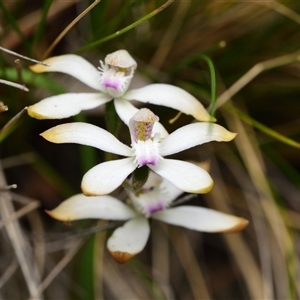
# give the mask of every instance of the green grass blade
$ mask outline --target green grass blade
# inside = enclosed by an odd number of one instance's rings
[[[43,4],[41,17],[37,27],[34,33],[33,40],[32,44],[35,45],[41,38],[44,33],[47,15],[51,6],[53,2],[53,0],[45,0],[47,1],[43,1]]]
[[[205,61],[207,62],[210,72],[211,78],[211,98],[210,107],[209,111],[211,116],[214,117],[215,112],[216,94],[216,77],[215,72],[214,65],[212,61],[207,55],[203,54],[199,57],[201,58]]]
[[[0,143],[11,133],[12,133],[14,129],[18,126],[17,122],[23,113],[24,113],[25,109],[23,109],[23,110],[13,117],[0,131]]]
[[[30,44],[27,40],[20,28],[13,15],[6,7],[2,0],[0,0],[0,8],[2,11],[8,22],[16,32],[19,36],[23,44],[27,50],[30,55],[31,53],[31,48]]]
[[[161,6],[142,18],[126,27],[106,37],[91,43],[83,47],[76,51],[78,53],[82,52],[86,50],[94,48],[102,43],[103,43],[114,38],[123,34],[134,28],[140,24],[151,18],[163,10],[170,5],[173,1],[174,0],[168,0],[166,3]]]
[[[224,109],[237,117],[246,123],[261,131],[262,132],[267,135],[274,138],[274,139],[293,147],[298,148],[300,148],[300,143],[297,142],[273,130],[259,122],[255,120],[240,110],[236,108],[231,105],[224,105]]]

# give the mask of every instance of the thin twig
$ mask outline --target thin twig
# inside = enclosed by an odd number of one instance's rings
[[[192,294],[194,299],[208,299],[206,300],[212,299],[206,284],[205,277],[200,267],[194,252],[193,252],[191,244],[185,233],[183,229],[176,228],[176,231],[171,229],[169,236],[171,242],[174,246],[175,251],[184,271],[191,289]]]
[[[5,80],[1,79],[0,78],[0,83],[8,85],[22,90],[27,92],[30,90],[24,85],[20,84]]]
[[[295,253],[293,237],[287,228],[282,213],[281,206],[276,203],[276,195],[274,198],[272,186],[270,183],[270,179],[267,175],[265,162],[254,131],[250,128],[246,128],[244,124],[237,118],[227,118],[227,122],[230,130],[239,132],[239,138],[234,140],[234,141],[244,165],[251,179],[251,183],[256,189],[258,201],[259,201],[270,229],[278,247],[276,254],[276,261],[279,261],[286,265],[281,269],[285,269],[287,273],[282,275],[280,279],[290,277],[289,282],[294,286],[296,291],[300,293],[299,287],[297,283],[297,278],[293,275],[299,272],[298,260]],[[274,299],[273,295],[274,291],[266,286],[265,290],[271,292],[263,298],[266,299]],[[273,278],[269,278],[269,284],[273,285]],[[271,263],[270,267],[274,268],[274,264]],[[276,270],[271,273],[275,274]]]
[[[26,106],[25,108],[21,110],[21,111],[8,121],[5,125],[0,131],[0,135],[6,130],[10,127],[17,121],[27,108]]]
[[[23,110],[22,110],[16,115],[6,123],[4,127],[0,130],[0,142],[4,141],[3,140],[7,135],[19,119],[23,113],[26,109],[25,107]]]
[[[174,48],[174,44],[175,40],[179,33],[183,23],[185,22],[185,17],[192,3],[188,1],[179,1],[176,12],[174,14],[164,35],[161,39],[156,51],[153,55],[149,64],[150,65],[158,69],[160,68],[166,59],[172,48]]]
[[[25,88],[25,86],[22,75],[22,65],[20,60],[19,58],[15,60],[16,67],[18,79],[18,82],[24,86]]]
[[[4,219],[0,220],[0,229],[4,226],[8,224],[8,223],[20,218],[25,215],[39,207],[41,206],[40,202],[36,201],[27,205],[19,210],[15,212],[10,214],[9,216]]]
[[[0,187],[0,192],[9,191],[9,190],[17,188],[17,185],[15,184],[11,184],[13,185],[8,185]]]
[[[249,71],[238,80],[228,89],[220,95],[217,99],[216,104],[216,108],[218,108],[228,101],[233,96],[238,92],[251,81],[261,73],[264,71],[289,64],[296,62],[300,60],[300,50],[287,55],[282,56],[272,59],[258,63],[252,67]]]
[[[43,58],[47,58],[54,48],[59,42],[74,25],[83,17],[93,8],[99,3],[100,3],[101,0],[95,0],[91,5],[80,14],[64,29],[54,41],[49,47],[45,53],[44,52]]]
[[[300,15],[288,7],[276,1],[269,0],[271,1],[262,1],[252,2],[255,4],[259,4],[267,7],[274,10],[299,24],[300,24]]]
[[[16,257],[23,274],[26,283],[31,297],[36,295],[38,286],[40,280],[39,275],[37,271],[36,264],[31,251],[27,240],[24,236],[24,233],[21,229],[20,224],[16,221],[12,222],[8,222],[5,227],[9,238],[10,243],[11,243]],[[11,198],[9,193],[0,193],[0,213],[2,219],[6,219],[10,217],[10,215],[14,213],[14,209]],[[0,184],[4,186],[6,185],[6,181],[0,164]]]
[[[22,165],[29,164],[31,164],[37,161],[37,156],[32,152],[26,152],[28,153],[24,153],[17,155],[11,156],[1,159],[1,161],[3,169],[6,169],[14,167],[18,167]]]
[[[40,64],[44,65],[45,66],[50,66],[40,61],[30,58],[26,56],[21,55],[13,51],[12,51],[0,46],[0,50],[1,50],[8,53],[24,59],[27,60]]]
[[[12,276],[18,268],[18,263],[16,259],[13,259],[13,260],[6,269],[1,276],[0,281],[0,290],[5,284]]]
[[[76,254],[79,249],[83,244],[84,240],[81,239],[74,242],[73,246],[71,248],[67,253],[60,261],[52,270],[43,281],[39,286],[37,290],[38,290],[38,295],[35,296],[37,296],[41,295],[41,294],[51,283],[58,275],[62,270],[71,260]]]
[[[168,0],[168,1],[147,15],[137,21],[122,29],[108,36],[104,37],[104,38],[89,44],[79,49],[77,52],[81,52],[88,49],[95,47],[104,42],[114,38],[115,37],[125,33],[126,32],[134,28],[138,25],[149,19],[155,15],[162,11],[175,1],[173,0]]]

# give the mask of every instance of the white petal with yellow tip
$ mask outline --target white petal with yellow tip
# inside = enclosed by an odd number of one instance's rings
[[[130,173],[132,173],[137,166],[133,163],[134,158],[126,158],[110,161],[104,162],[94,167],[87,172],[84,176],[82,180],[81,187],[84,194],[90,196],[100,195],[104,195],[110,193],[120,186]]]
[[[113,257],[120,263],[124,263],[143,250],[147,242],[150,233],[150,229],[148,221],[145,217],[141,216],[130,220],[126,222],[122,227],[117,228],[107,242],[107,247]]]
[[[162,156],[170,155],[208,142],[215,141],[221,142],[222,141],[230,141],[237,135],[229,131],[223,127],[217,124],[209,123],[204,123],[198,122],[192,124],[186,125],[180,128],[173,132],[161,142],[160,147],[160,152]]]
[[[71,221],[83,219],[93,219],[116,220],[127,220],[137,216],[137,213],[131,208],[127,205],[111,196],[102,196],[88,197],[82,194],[78,194],[69,198],[60,204],[59,206],[52,210],[47,212],[50,216],[56,219],[63,221]]]
[[[188,115],[192,115],[196,119],[200,121],[216,121],[209,114],[200,102],[193,96],[184,90],[178,87],[172,85],[166,84],[151,84],[144,87],[127,91],[123,98],[130,101],[135,100],[145,103],[149,103],[159,105],[166,106],[182,112]]]
[[[49,129],[41,134],[42,137],[51,142],[60,144],[61,143],[74,143],[91,146],[107,152],[113,153],[125,156],[129,156],[133,155],[133,150],[129,147],[118,140],[117,138],[107,131],[101,128],[91,124],[80,122],[76,122],[72,123],[68,123],[59,125]]]
[[[245,219],[206,208],[201,207],[189,206],[181,206],[173,208],[154,213],[152,216],[152,218],[159,220],[172,225],[181,226],[190,229],[205,232],[237,232],[243,229],[248,225],[248,221]]]
[[[100,93],[67,93],[59,95],[46,98],[35,104],[28,107],[28,114],[32,117],[38,119],[58,119],[67,118],[76,115],[82,111],[92,109],[104,104],[110,101],[111,97],[108,95]]]
[[[152,170],[172,183],[174,186],[183,191],[191,193],[206,193],[210,191],[213,185],[213,181],[209,174],[205,170],[200,168],[193,164],[184,161],[169,159],[162,159],[157,166],[153,166],[149,165]]]
[[[100,84],[100,78],[99,71],[90,63],[86,60],[80,56],[72,54],[68,54],[64,55],[51,57],[42,62],[50,66],[45,66],[38,64],[34,65],[29,68],[36,73],[51,72],[59,72],[67,74],[79,80],[94,89],[101,91],[104,91]]]

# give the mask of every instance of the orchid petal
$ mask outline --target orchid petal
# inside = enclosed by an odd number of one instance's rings
[[[111,97],[108,95],[100,93],[68,93],[46,98],[35,104],[28,107],[28,114],[32,117],[38,119],[58,119],[67,118],[75,115],[79,113],[84,110],[92,109],[110,101]]]
[[[129,101],[122,99],[119,98],[114,100],[114,103],[116,111],[121,120],[128,126],[129,126],[129,121],[135,113],[137,113],[139,109],[133,106]]]
[[[209,115],[209,114],[200,102],[193,96],[184,90],[178,87],[167,84],[151,84],[144,87],[127,91],[123,98],[129,100],[136,100],[145,103],[150,103],[158,105],[166,106],[177,110],[182,112],[188,115],[192,115],[196,119],[200,121],[214,121],[214,118]]]
[[[150,171],[149,176],[146,182],[141,189],[136,192],[128,189],[128,194],[132,204],[136,210],[140,212],[147,217],[157,211],[162,210],[169,206],[171,202],[175,200],[183,191],[178,189],[172,184],[168,181],[152,171]]]
[[[91,146],[107,152],[113,153],[125,156],[129,156],[133,155],[133,150],[129,147],[121,142],[110,133],[103,129],[94,125],[86,123],[80,122],[76,122],[72,123],[68,123],[59,125],[49,129],[41,134],[42,137],[51,142],[59,144],[62,143],[74,143]]]
[[[171,201],[167,196],[167,191],[164,191],[157,188],[154,188],[154,189],[146,191],[145,192],[140,190],[138,193],[136,193],[129,191],[128,194],[132,204],[135,208],[136,210],[140,212],[147,217],[148,217],[155,212],[158,211],[162,210],[169,206],[169,205]]]
[[[237,232],[243,229],[247,226],[248,222],[246,219],[241,218],[231,215],[220,212],[210,209],[201,207],[189,206],[180,206],[178,207],[172,208],[162,211],[154,213],[151,217],[158,220],[165,222],[169,224],[180,226],[193,230],[201,231],[206,232]]]
[[[102,92],[104,91],[100,83],[100,78],[99,71],[90,63],[86,60],[80,56],[72,54],[63,55],[59,56],[51,57],[42,62],[50,66],[46,66],[39,64],[34,65],[29,68],[36,73],[51,72],[61,72],[70,75],[84,83],[90,87],[94,89],[98,90]]]
[[[134,158],[126,158],[124,159],[114,160],[105,162],[98,165],[89,170],[84,176],[82,180],[81,187],[84,194],[88,196],[92,196],[103,195],[108,194],[118,188],[130,173],[132,173],[136,166],[134,163]]]
[[[153,128],[152,133],[153,137],[157,132],[159,134],[159,138],[162,139],[166,138],[169,134],[162,124],[159,122],[155,122]]]
[[[180,189],[175,186],[170,182],[164,178],[161,184],[160,185],[160,190],[165,191],[166,191],[164,195],[164,200],[169,203],[173,202],[177,197],[184,193],[184,191]]]
[[[163,156],[174,154],[201,144],[206,143],[212,141],[219,141],[217,142],[225,141],[229,141],[233,139],[237,134],[229,131],[223,127],[217,124],[209,123],[201,123],[197,122],[182,127],[173,132],[161,142],[160,147],[160,154]]]
[[[159,164],[155,166],[149,164],[148,167],[158,174],[163,177],[169,181],[179,189],[186,192],[193,193],[206,193],[210,191],[212,187],[213,182],[209,174],[203,169],[193,164],[184,161],[169,159],[162,159]]]
[[[129,122],[132,117],[133,116],[140,110],[138,109],[132,105],[129,101],[122,99],[118,98],[120,99],[115,99],[114,102],[117,114],[126,125],[129,126]],[[161,123],[155,121],[152,132],[154,136],[157,132],[158,133],[160,134],[160,138],[164,138],[169,135],[167,131]]]
[[[150,171],[148,175],[148,177],[142,188],[142,190],[149,191],[147,190],[152,190],[154,188],[159,186],[163,183],[164,179],[162,177],[155,173],[151,171]]]
[[[140,217],[135,218],[128,221],[121,227],[117,228],[107,242],[107,247],[111,254],[118,263],[124,263],[143,250],[147,242],[150,233],[150,229],[148,221],[145,217],[140,216]]]
[[[82,194],[78,194],[69,198],[60,204],[59,206],[52,210],[47,212],[50,216],[56,219],[63,221],[70,221],[82,219],[93,219],[116,220],[127,220],[134,217],[138,214],[127,205],[115,198],[110,196],[104,196],[88,197]]]

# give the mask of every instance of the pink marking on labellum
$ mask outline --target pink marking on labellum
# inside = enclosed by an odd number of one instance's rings
[[[103,86],[105,86],[107,88],[112,88],[119,91],[120,90],[122,86],[122,82],[120,80],[116,80],[115,78],[104,77],[106,78],[103,78],[102,82]]]
[[[154,213],[165,209],[164,205],[162,204],[164,203],[157,203],[153,205],[152,205],[148,207],[147,206],[147,211],[148,215],[150,215]]]
[[[159,157],[155,156],[152,156],[148,157],[141,157],[138,159],[138,163],[139,167],[141,167],[145,165],[152,165],[156,166],[159,161]]]

